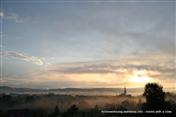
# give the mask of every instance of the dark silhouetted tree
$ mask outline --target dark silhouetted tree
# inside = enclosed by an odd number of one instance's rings
[[[168,105],[165,101],[165,91],[164,93],[163,88],[162,86],[157,84],[158,83],[149,83],[145,85],[145,89],[143,95],[144,96],[146,97],[146,102],[143,106],[143,109],[160,110],[163,110],[168,108]]]

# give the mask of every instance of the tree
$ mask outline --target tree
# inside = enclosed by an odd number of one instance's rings
[[[60,115],[60,111],[57,105],[56,106],[54,110],[54,116],[56,116],[56,117]]]
[[[143,107],[145,109],[160,110],[162,110],[166,108],[167,106],[166,102],[165,101],[165,91],[164,93],[163,88],[162,86],[157,84],[158,83],[149,83],[145,85],[145,89],[143,95],[144,96],[146,97],[146,102]]]
[[[75,104],[71,106],[67,111],[62,114],[62,117],[73,117],[77,112],[79,108],[75,105]]]

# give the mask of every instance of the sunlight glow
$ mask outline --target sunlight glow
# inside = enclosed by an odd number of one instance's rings
[[[139,70],[141,71],[134,71],[132,75],[129,77],[129,81],[135,83],[140,83],[144,84],[149,82],[153,82],[153,79],[149,76],[147,75],[147,71],[143,70]]]

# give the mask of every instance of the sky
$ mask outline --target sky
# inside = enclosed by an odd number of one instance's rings
[[[77,88],[113,88],[126,86],[131,88],[142,87],[148,82],[156,82],[162,85],[166,88],[175,88],[176,78],[175,72],[176,70],[176,50],[175,46],[176,42],[175,35],[175,4],[174,0],[163,1],[161,0],[124,0],[126,1],[119,0],[115,1],[115,0],[106,1],[102,0],[65,0],[6,0],[1,0],[0,16],[1,20],[1,47],[0,55],[1,59],[1,85],[16,87],[41,88],[68,88],[72,87]]]

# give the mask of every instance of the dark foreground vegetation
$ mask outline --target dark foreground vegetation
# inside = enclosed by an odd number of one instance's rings
[[[79,96],[63,95],[47,94],[49,95],[43,94],[37,95],[27,94],[23,95],[15,94],[0,94],[0,117],[127,117],[125,116],[132,117],[151,117],[149,116],[155,117],[159,116],[168,117],[176,117],[176,94],[167,93],[163,92],[162,86],[154,83],[150,83],[145,86],[144,92],[142,96],[132,96],[128,95],[110,96]],[[141,113],[134,113],[139,111]]]

